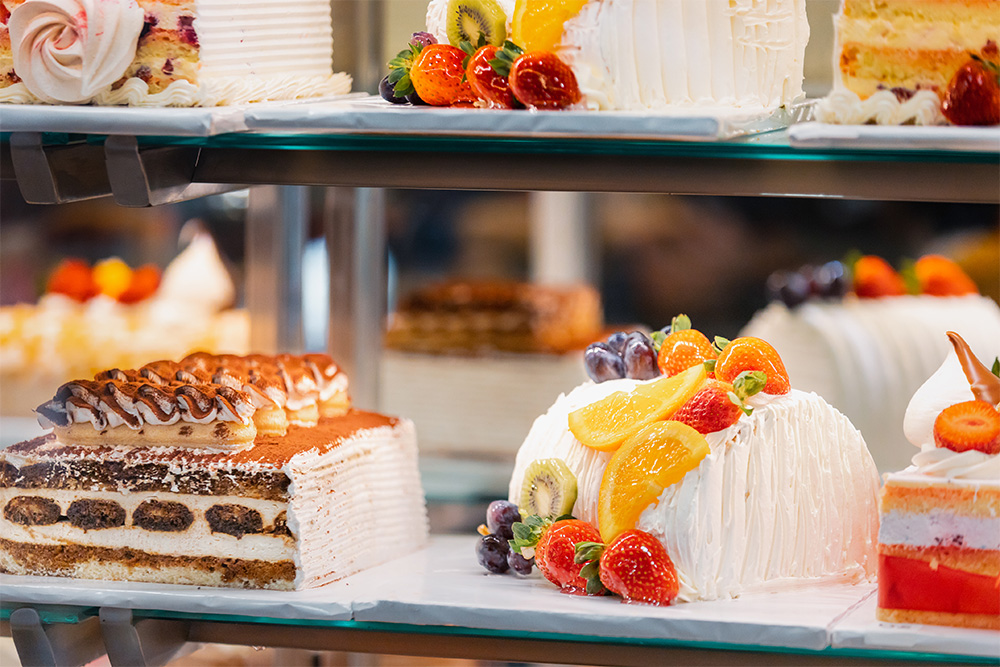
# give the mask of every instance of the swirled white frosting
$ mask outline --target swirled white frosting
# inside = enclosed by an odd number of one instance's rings
[[[135,56],[137,41],[143,25],[143,12],[134,0],[27,0],[11,12],[9,25],[15,70],[29,91],[42,100],[51,103],[79,103],[88,101],[97,93],[121,78]]]
[[[794,584],[804,579],[862,579],[874,573],[875,556],[877,471],[859,432],[843,416],[818,396],[794,390],[785,396],[758,395],[749,400],[755,412],[727,429],[706,436],[711,451],[698,467],[668,489],[641,514],[638,527],[659,537],[676,566],[681,584],[680,601],[732,597],[744,592]],[[618,380],[598,384],[586,383],[556,401],[547,413],[537,419],[517,455],[509,491],[511,500],[518,503],[525,470],[536,458],[562,458],[577,478],[579,494],[572,514],[596,525],[601,480],[611,454],[593,450],[579,443],[568,430],[567,417],[571,411],[618,391],[629,391],[639,383],[633,380]]]
[[[975,450],[958,452],[936,446],[934,438],[934,423],[940,413],[948,406],[976,399],[956,354],[952,349],[940,367],[914,394],[907,408],[904,420],[904,433],[910,442],[922,450],[912,458],[912,466],[904,472],[958,480],[991,480],[1000,484],[1000,455],[991,455]]]
[[[854,91],[840,89],[832,92],[817,103],[814,109],[814,118],[820,122],[836,124],[865,124],[894,125],[911,124],[924,126],[949,124],[940,111],[940,99],[935,92],[927,90],[917,91],[909,100],[901,101],[890,90],[880,90],[863,101]]]

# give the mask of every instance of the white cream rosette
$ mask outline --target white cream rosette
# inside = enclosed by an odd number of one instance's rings
[[[143,12],[134,0],[27,0],[11,12],[9,25],[15,70],[30,92],[47,103],[80,103],[88,101],[123,75],[135,56],[138,38],[143,26]]]

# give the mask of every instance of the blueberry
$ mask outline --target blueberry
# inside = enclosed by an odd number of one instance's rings
[[[770,300],[779,300],[790,308],[797,306],[806,301],[811,293],[810,282],[801,272],[778,271],[771,274],[767,279],[766,288]]]
[[[626,371],[625,364],[621,356],[616,353],[605,343],[597,342],[589,345],[584,354],[584,362],[588,376],[596,382],[600,383],[606,381],[625,377]]]
[[[813,280],[813,293],[817,296],[825,298],[841,298],[846,295],[848,288],[844,265],[838,261],[831,261],[817,268],[814,273]]]
[[[628,334],[622,331],[618,331],[608,336],[606,343],[611,350],[620,355],[624,353],[625,345],[628,339]]]
[[[520,575],[526,576],[530,574],[532,571],[534,563],[534,558],[530,559],[526,559],[521,555],[512,550],[507,553],[507,562],[511,570]]]
[[[505,572],[510,568],[507,559],[507,555],[509,551],[509,544],[495,535],[485,535],[477,542],[476,553],[478,562],[488,571],[495,574],[501,574]]]
[[[414,105],[425,105],[427,104],[415,91],[405,96],[406,101]]]
[[[626,369],[627,377],[640,380],[652,379],[660,375],[657,363],[657,356],[652,344],[648,339],[631,338],[626,346],[623,358]]]
[[[401,104],[407,101],[405,97],[395,97],[393,84],[390,84],[388,75],[382,79],[379,84],[379,93],[383,99],[394,104]]]
[[[490,503],[487,510],[486,517],[486,522],[489,532],[496,535],[502,539],[508,540],[513,538],[512,527],[513,523],[521,521],[521,516],[517,505],[505,500],[497,500]]]

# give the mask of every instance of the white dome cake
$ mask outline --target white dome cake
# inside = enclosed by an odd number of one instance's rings
[[[865,436],[880,471],[891,471],[907,466],[913,449],[903,436],[901,425],[910,397],[941,364],[950,348],[945,331],[961,333],[977,355],[986,355],[1000,338],[1000,309],[992,299],[974,293],[961,296],[935,296],[926,294],[863,298],[848,295],[838,300],[810,300],[791,308],[775,301],[754,316],[740,334],[767,339],[780,353],[794,387],[817,393],[846,414]]]
[[[712,600],[821,580],[855,582],[873,578],[876,567],[877,502],[878,474],[861,435],[848,419],[817,395],[785,387],[783,394],[757,393],[745,401],[753,410],[722,430],[697,427],[707,443],[707,454],[644,506],[639,501],[637,518],[606,532],[608,504],[605,496],[619,456],[633,440],[627,440],[615,452],[598,450],[576,438],[579,411],[603,410],[616,393],[628,396],[686,375],[698,389],[686,389],[683,406],[655,424],[688,426],[686,409],[713,383],[698,364],[672,377],[638,380],[626,378],[587,383],[560,397],[545,415],[538,417],[517,455],[509,490],[509,499],[527,509],[522,486],[536,483],[532,472],[547,460],[559,458],[576,478],[577,494],[572,515],[600,528],[605,543],[622,529],[636,528],[652,535],[665,546],[679,582],[678,601]],[[609,410],[605,413],[610,423],[620,422],[625,411]],[[659,472],[653,465],[647,481]]]
[[[803,61],[809,34],[805,0],[629,0],[571,0],[537,9],[533,0],[494,0],[507,18],[507,34],[526,51],[553,51],[573,69],[587,109],[665,111],[678,107],[762,110],[787,105],[802,97]],[[457,0],[432,0],[427,10],[427,31],[446,43],[449,9]],[[560,21],[563,29],[557,43],[551,42]],[[521,18],[534,12],[532,19]]]

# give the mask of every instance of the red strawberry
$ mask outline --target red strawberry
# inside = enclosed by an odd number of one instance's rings
[[[1000,413],[995,407],[984,401],[974,400],[950,406],[940,413],[934,423],[934,439],[937,446],[960,452],[971,450],[978,450],[990,455],[1000,454]]]
[[[979,293],[977,286],[969,277],[954,261],[939,255],[926,255],[917,260],[914,265],[914,272],[922,294],[937,296],[956,296]]]
[[[759,371],[748,372],[744,370],[733,384],[717,380],[709,379],[702,388],[677,411],[670,419],[688,424],[700,433],[705,434],[725,429],[733,424],[744,414],[752,414],[752,408],[747,407],[744,402],[746,398],[759,392],[766,384],[766,375]]]
[[[440,106],[447,106],[460,102],[467,102],[476,99],[468,83],[464,79],[465,71],[463,64],[466,54],[459,48],[446,44],[432,44],[423,48],[415,58],[409,70],[409,79],[420,98],[429,105]]]
[[[97,295],[100,291],[94,279],[91,267],[84,260],[74,259],[67,259],[62,261],[50,275],[47,284],[47,292],[62,294],[81,302],[85,301]]]
[[[10,12],[4,4],[0,1],[0,23],[5,25],[9,23]]]
[[[789,393],[790,389],[788,375],[779,354],[769,343],[758,338],[750,337],[744,337],[729,341],[717,337],[717,343],[722,349],[715,366],[715,375],[717,379],[728,382],[735,382],[738,376],[745,371],[762,371],[766,377],[766,383],[763,388],[764,392],[772,395]]]
[[[679,592],[679,582],[675,567],[661,542],[650,534],[636,528],[622,533],[606,547],[600,557],[600,580],[607,589],[621,596],[626,601],[662,605],[669,605]]]
[[[159,286],[161,275],[159,268],[154,265],[149,264],[139,267],[132,272],[130,281],[126,289],[118,297],[118,301],[122,303],[134,303],[145,299],[151,296]]]
[[[1000,69],[996,64],[974,55],[956,73],[948,84],[941,106],[942,114],[954,125],[995,125],[1000,123]]]
[[[690,320],[687,316],[682,314],[674,318],[671,324],[670,332],[661,344],[657,360],[657,364],[664,375],[673,376],[693,366],[716,358],[717,354],[711,343],[705,335],[699,331],[692,329]]]
[[[586,591],[587,581],[579,574],[585,563],[575,563],[575,547],[578,542],[600,542],[600,535],[596,528],[584,521],[573,519],[556,521],[544,532],[539,540],[534,553],[536,566],[546,579],[568,592],[581,593]]]
[[[907,294],[906,285],[902,277],[883,259],[877,256],[863,256],[855,262],[853,269],[853,288],[856,295],[860,298],[874,298]]]
[[[514,95],[521,103],[530,108],[551,109],[561,109],[580,102],[581,95],[576,78],[572,70],[553,53],[545,51],[536,51],[527,53],[518,57],[510,71],[509,82]]]
[[[487,45],[481,47],[472,54],[466,67],[466,77],[473,92],[481,99],[489,103],[489,107],[502,108],[513,108],[515,101],[506,75],[499,73],[492,61],[496,60],[500,48],[494,45]]]

